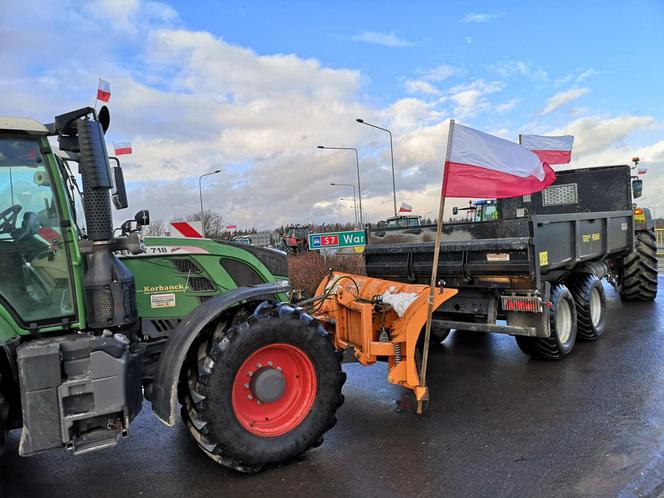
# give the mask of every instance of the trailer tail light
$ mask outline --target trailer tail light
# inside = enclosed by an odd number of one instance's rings
[[[502,307],[504,311],[527,312],[533,312],[537,313],[542,311],[542,300],[538,297],[516,296],[501,296]]]

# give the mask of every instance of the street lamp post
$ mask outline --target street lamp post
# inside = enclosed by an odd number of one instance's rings
[[[320,149],[341,150],[351,150],[355,152],[356,160],[357,182],[357,195],[359,202],[359,217],[360,229],[364,226],[363,220],[362,197],[361,192],[360,173],[359,160],[359,156],[358,152],[356,148],[348,147],[330,147],[320,145],[316,147]]]
[[[367,122],[361,118],[357,118],[356,121],[359,123],[364,124],[371,127],[385,131],[389,134],[390,141],[391,161],[392,172],[393,194],[394,216],[397,216],[396,192],[395,177],[394,161],[393,146],[393,141],[392,134],[390,130]]]
[[[353,201],[355,217],[355,222],[357,226],[358,223],[358,213],[357,209],[356,196],[355,185],[351,184],[341,183],[330,183],[331,186],[342,186],[351,187],[353,190]]]
[[[204,238],[206,235],[206,230],[204,216],[203,200],[202,193],[202,178],[208,176],[216,174],[221,172],[221,170],[215,170],[215,171],[201,175],[199,177],[199,192],[200,204],[201,222],[202,226],[203,236]]]

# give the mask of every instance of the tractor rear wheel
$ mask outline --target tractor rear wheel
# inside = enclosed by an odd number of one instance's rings
[[[618,289],[622,300],[653,301],[657,294],[658,281],[656,236],[654,230],[638,231],[634,251],[624,258],[622,276],[620,279]]]
[[[515,336],[517,344],[522,351],[534,358],[548,360],[558,360],[567,356],[572,350],[576,341],[577,331],[577,315],[574,300],[568,288],[562,284],[557,284],[551,289],[550,336],[545,338],[521,336]]]
[[[286,463],[322,443],[323,435],[336,424],[335,412],[343,401],[341,390],[346,378],[341,369],[341,354],[335,351],[324,328],[301,310],[268,305],[257,308],[260,312],[202,345],[198,361],[189,369],[183,416],[191,433],[205,453],[218,462],[244,472],[257,472],[264,467]]]

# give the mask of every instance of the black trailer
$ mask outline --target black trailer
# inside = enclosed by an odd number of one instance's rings
[[[438,274],[444,285],[460,289],[458,295],[436,310],[436,340],[440,341],[452,329],[512,334],[524,353],[540,358],[559,359],[570,353],[577,339],[594,340],[602,334],[606,325],[605,293],[600,279],[605,278],[619,290],[623,299],[653,300],[657,291],[657,267],[654,229],[648,211],[633,206],[632,199],[640,194],[640,180],[633,179],[629,165],[559,171],[557,181],[543,192],[496,201],[500,219],[490,221],[446,224],[444,228]],[[430,283],[436,226],[422,226],[411,228],[377,228],[367,230],[366,267],[368,276],[417,283]]]

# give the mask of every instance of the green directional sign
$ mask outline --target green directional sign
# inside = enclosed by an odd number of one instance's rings
[[[355,231],[349,231],[309,234],[309,250],[316,250],[332,248],[351,247],[366,246],[366,238],[365,231],[361,230],[357,230]]]

